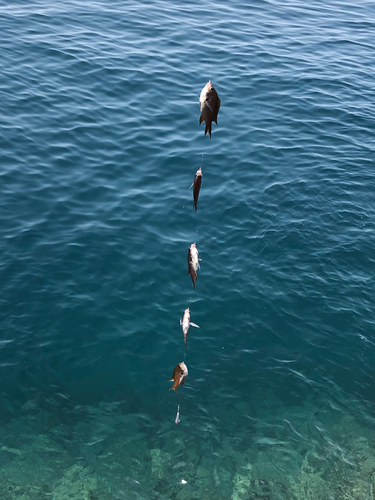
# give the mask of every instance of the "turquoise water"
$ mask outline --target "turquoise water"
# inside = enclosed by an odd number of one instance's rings
[[[0,6],[1,49],[0,180],[0,367],[1,383],[0,426],[0,499],[107,500],[375,499],[375,367],[374,272],[375,268],[374,75],[375,3],[275,1],[238,2],[78,2],[73,0],[54,3],[16,1]],[[210,139],[199,124],[199,94],[210,78],[221,99],[221,109]],[[195,241],[201,259],[195,291],[187,272],[187,251]],[[190,372],[182,390],[169,391],[173,367],[184,359]],[[200,329],[190,328],[186,353],[179,320],[187,306]],[[190,186],[199,167],[204,175],[196,214]],[[174,423],[179,403],[181,424]]]

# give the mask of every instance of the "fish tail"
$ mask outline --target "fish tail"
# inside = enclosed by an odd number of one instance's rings
[[[208,131],[210,137],[211,139],[212,123],[212,122],[206,122],[205,135],[206,135]]]
[[[178,384],[179,386],[178,381],[175,381],[174,385],[171,387],[170,386],[170,390],[174,390],[176,392],[177,390]]]

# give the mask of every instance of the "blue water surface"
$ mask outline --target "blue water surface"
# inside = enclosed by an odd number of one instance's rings
[[[55,3],[14,1],[0,6],[1,163],[0,168],[0,367],[2,396],[0,406],[0,495],[2,499],[149,499],[154,500],[345,499],[372,499],[375,491],[375,321],[374,316],[375,224],[374,53],[375,5],[369,1],[238,1],[64,1]],[[210,139],[199,124],[199,94],[209,79],[221,97],[221,108]],[[195,241],[201,258],[195,290],[187,273],[187,251]],[[176,394],[169,389],[174,366],[185,359],[190,376]],[[179,320],[187,306],[200,329],[190,328],[186,351]],[[196,214],[191,186],[197,168],[202,168],[203,180]],[[182,422],[174,424],[178,403]]]

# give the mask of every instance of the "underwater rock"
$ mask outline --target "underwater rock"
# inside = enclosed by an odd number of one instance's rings
[[[222,491],[223,489],[224,488],[228,488],[233,478],[233,471],[228,468],[225,463],[220,467],[215,467],[214,470],[214,477],[215,485],[220,487]]]
[[[251,484],[251,479],[248,475],[244,475],[236,473],[233,479],[233,489],[231,497],[231,500],[244,500],[249,497],[249,495]]]
[[[170,468],[171,458],[170,454],[163,451],[159,449],[151,449],[150,453],[151,455],[151,471],[156,480],[162,479],[167,475]]]
[[[92,500],[99,497],[95,493],[98,488],[98,480],[93,473],[82,466],[75,464],[69,468],[61,479],[56,484],[53,490],[52,496],[52,500]]]
[[[314,500],[317,498],[330,498],[328,492],[331,490],[333,494],[333,488],[325,481],[321,478],[322,471],[317,471],[309,465],[307,457],[305,457],[302,463],[299,475],[296,477],[290,476],[290,486],[293,493],[297,499],[304,500]]]
[[[212,476],[210,468],[200,465],[196,468],[195,479],[195,484],[201,489],[212,483]]]

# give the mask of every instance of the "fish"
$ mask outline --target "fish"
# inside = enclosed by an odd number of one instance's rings
[[[194,204],[195,208],[195,213],[197,210],[197,204],[200,190],[202,181],[202,170],[200,167],[196,172],[194,180],[191,186],[189,187],[193,187]]]
[[[200,328],[198,325],[190,321],[190,310],[188,307],[184,312],[182,318],[181,320],[180,318],[180,324],[182,327],[183,334],[184,338],[185,347],[187,348],[187,337],[189,330],[190,326]]]
[[[178,425],[180,422],[180,416],[179,412],[177,412],[176,419],[175,418],[175,423]]]
[[[178,385],[184,386],[183,385],[188,375],[188,369],[185,363],[181,362],[175,366],[173,373],[173,375],[170,381],[174,381],[174,385],[169,389],[171,390],[175,390],[176,393]]]
[[[204,120],[206,124],[205,131],[205,136],[208,131],[211,139],[212,122],[215,122],[218,126],[217,118],[221,103],[221,101],[215,89],[210,80],[202,90],[200,96],[199,105],[200,103],[200,113],[199,126]]]
[[[199,264],[198,251],[194,242],[190,247],[188,253],[187,257],[188,263],[188,274],[190,274],[192,279],[193,287],[195,290],[195,282],[197,279],[197,271],[200,266]]]
[[[179,412],[180,407],[178,404],[177,415],[176,413],[175,424],[177,424],[177,426],[180,422],[180,410]]]

